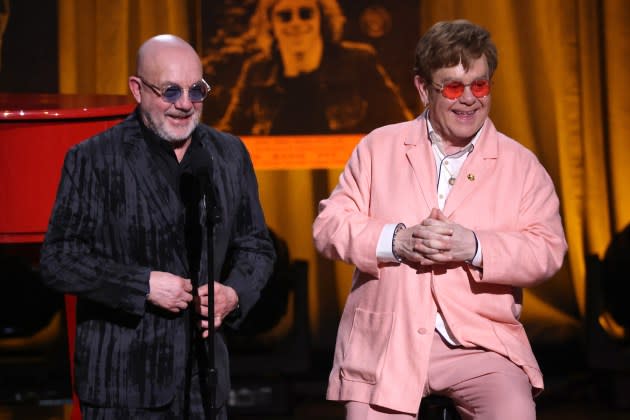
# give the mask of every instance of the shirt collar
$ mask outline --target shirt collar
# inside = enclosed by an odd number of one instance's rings
[[[441,137],[433,128],[431,123],[429,119],[429,109],[427,108],[424,113],[425,118],[427,126],[428,137],[432,145],[432,146],[436,146],[441,153],[446,156],[443,150],[442,145],[442,141]],[[459,151],[447,156],[454,157],[459,157],[466,153],[470,153],[474,148],[485,125],[485,121],[482,126],[477,132],[471,141],[463,148],[459,150]]]

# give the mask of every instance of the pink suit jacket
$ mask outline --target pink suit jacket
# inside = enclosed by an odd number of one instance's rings
[[[452,221],[475,231],[483,250],[483,271],[462,263],[430,268],[378,262],[376,258],[377,241],[385,224],[402,222],[409,226],[421,223],[438,204],[436,168],[424,116],[412,121],[381,127],[363,138],[354,151],[330,197],[322,201],[313,228],[315,247],[324,256],[355,265],[352,287],[341,318],[327,396],[330,400],[353,400],[377,405],[404,412],[417,413],[426,379],[428,361],[438,305],[454,337],[465,347],[479,346],[506,356],[525,371],[537,393],[543,388],[542,376],[519,317],[521,312],[522,288],[536,285],[551,277],[561,266],[567,249],[559,209],[559,201],[550,177],[533,153],[515,141],[498,132],[489,119],[485,122],[478,142],[462,168],[442,210]]]

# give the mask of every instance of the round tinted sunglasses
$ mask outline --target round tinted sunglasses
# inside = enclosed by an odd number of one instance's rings
[[[451,100],[456,99],[462,96],[466,87],[470,87],[471,92],[475,97],[480,98],[488,96],[491,90],[491,82],[487,79],[478,79],[468,84],[465,84],[460,81],[450,81],[440,85],[432,83],[435,88],[446,98]]]
[[[314,9],[309,7],[299,7],[296,14],[299,19],[303,21],[307,21],[311,19],[314,13]],[[275,14],[279,20],[280,20],[284,23],[290,22],[293,18],[294,14],[294,10],[290,9],[284,9],[276,12]]]
[[[207,96],[211,88],[209,84],[205,80],[201,79],[200,81],[196,82],[187,89],[175,84],[170,84],[162,88],[156,85],[150,83],[140,76],[138,76],[142,83],[148,87],[158,96],[168,103],[176,103],[185,91],[188,90],[188,96],[191,102],[202,102]]]

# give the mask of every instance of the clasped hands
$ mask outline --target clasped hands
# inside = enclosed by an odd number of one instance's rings
[[[412,265],[429,265],[468,261],[474,258],[477,246],[475,235],[473,231],[451,221],[439,209],[433,208],[428,218],[418,224],[399,231],[396,235],[393,245],[393,249],[396,255],[402,258],[403,262]]]
[[[202,331],[202,335],[205,339],[209,335],[208,306],[208,284],[199,286],[194,296],[191,280],[166,272],[154,271],[150,273],[150,292],[146,299],[151,303],[173,313],[177,313],[187,308],[192,303],[195,310],[202,318],[198,325]],[[214,309],[213,324],[215,329],[219,327],[225,317],[238,306],[238,297],[234,289],[214,281]]]

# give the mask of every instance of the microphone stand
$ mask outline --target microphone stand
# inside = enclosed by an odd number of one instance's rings
[[[216,204],[214,201],[213,184],[210,179],[205,184],[205,188],[203,192],[206,222],[206,240],[207,260],[208,282],[208,329],[207,346],[208,368],[209,374],[208,383],[210,419],[216,420],[216,399],[217,377],[215,362],[215,353],[214,340],[215,336],[214,317],[214,239]]]
[[[201,341],[199,344],[206,356],[208,377],[206,384],[209,398],[208,405],[203,404],[208,410],[208,419],[216,420],[217,410],[216,405],[217,375],[215,363],[215,339],[214,314],[215,308],[214,295],[214,241],[216,224],[219,218],[214,190],[212,156],[209,152],[204,150],[194,155],[191,164],[193,175],[197,177],[199,184],[199,191],[202,198],[201,202],[204,210],[206,233],[206,246],[208,298],[208,336],[205,342]],[[203,379],[202,370],[200,365],[200,374]]]

